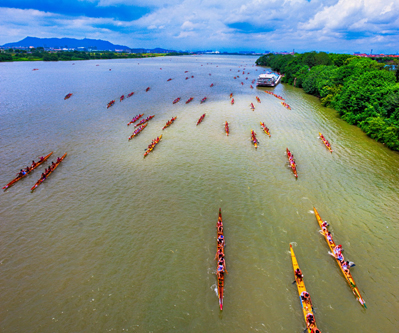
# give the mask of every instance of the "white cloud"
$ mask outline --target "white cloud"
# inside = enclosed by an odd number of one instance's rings
[[[314,15],[309,21],[301,25],[300,28],[308,30],[312,30],[326,28],[329,30],[343,30],[347,29],[351,32],[351,28],[357,30],[361,29],[371,31],[372,27],[372,22],[388,22],[393,23],[395,18],[399,17],[399,2],[388,2],[385,0],[339,0],[338,4],[326,7],[322,10]]]
[[[159,47],[194,50],[203,48],[210,49],[214,48],[232,50],[244,49],[257,50],[312,50],[343,51],[367,45],[367,50],[373,42],[373,49],[387,45],[394,52],[399,51],[397,40],[399,28],[399,1],[382,0],[249,0],[245,3],[241,0],[159,0],[99,0],[98,6],[117,6],[122,5],[147,7],[150,13],[134,21],[122,21],[112,18],[69,17],[69,16],[31,10],[7,9],[0,9],[0,42],[4,43],[21,39],[27,36],[52,37],[98,38],[133,47]]]

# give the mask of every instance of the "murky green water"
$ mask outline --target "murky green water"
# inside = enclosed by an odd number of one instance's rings
[[[316,320],[322,332],[397,332],[399,301],[397,245],[398,239],[399,155],[366,137],[359,129],[340,120],[333,110],[321,107],[318,100],[299,89],[280,84],[273,91],[286,99],[292,110],[285,109],[278,99],[248,86],[264,69],[251,66],[257,58],[232,56],[194,56],[147,59],[46,63],[0,63],[0,157],[0,182],[5,185],[19,169],[38,156],[54,151],[55,158],[68,151],[68,156],[52,176],[32,194],[29,190],[40,176],[45,165],[0,196],[0,326],[2,332],[205,332],[301,332],[305,326],[293,277],[289,247],[291,241],[316,310]],[[352,274],[368,306],[366,311],[358,304],[335,262],[328,254],[328,247],[318,229],[312,206],[329,222],[336,241],[344,246],[346,257],[355,262]],[[219,311],[215,287],[216,222],[219,206],[222,210],[225,225],[227,274],[223,314]],[[155,116],[144,131],[131,141],[126,140],[134,129],[125,124],[137,113]],[[284,153],[287,147],[295,154],[299,177],[295,180]],[[152,153],[143,160],[144,149],[160,133],[164,138]],[[319,130],[331,143],[334,151],[331,155],[318,138]],[[249,140],[251,128],[256,130],[260,144],[256,151]],[[271,132],[271,139],[261,131],[259,121],[265,122]],[[173,115],[178,119],[165,131],[160,130]],[[120,103],[119,96],[132,91],[136,94]],[[223,133],[226,119],[230,127],[230,136]],[[195,123],[204,112],[207,116],[198,127]],[[112,98],[118,101],[107,111],[106,105]],[[229,96],[232,91],[236,103],[231,106]],[[73,96],[64,102],[63,96],[71,92]],[[171,104],[176,97],[183,98],[178,104]],[[252,102],[256,105],[254,113],[248,106]],[[195,97],[189,105],[184,103],[189,97]],[[198,103],[206,95],[208,100],[203,104]]]

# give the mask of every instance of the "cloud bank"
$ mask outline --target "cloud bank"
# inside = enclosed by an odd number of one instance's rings
[[[191,51],[209,49],[224,51],[234,51],[245,50],[261,52],[267,50],[281,51],[294,49],[300,52],[313,50],[335,52],[369,52],[371,48],[376,52],[395,53],[399,52],[399,2],[387,0],[250,0],[245,2],[241,0],[169,0],[73,0],[56,2],[51,0],[0,0],[0,44],[17,41],[27,36],[44,37],[61,37],[102,39],[132,47],[160,47]]]

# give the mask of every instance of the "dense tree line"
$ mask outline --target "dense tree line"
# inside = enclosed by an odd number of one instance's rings
[[[395,150],[399,150],[399,70],[393,71],[386,65],[387,61],[380,61],[344,54],[329,54],[322,52],[309,52],[309,53],[290,55],[278,55],[270,54],[262,56],[256,61],[257,65],[267,66],[285,75],[281,81],[303,89],[307,93],[317,96],[321,99],[322,105],[334,108],[344,120],[351,124],[359,126],[367,135]]]
[[[47,61],[73,61],[95,59],[118,59],[139,58],[161,56],[167,55],[174,56],[183,55],[183,53],[177,53],[175,52],[167,54],[147,54],[123,53],[108,51],[100,51],[90,52],[73,50],[75,51],[65,51],[49,52],[41,48],[29,50],[9,49],[2,53],[0,53],[0,62],[9,61],[34,61],[38,60]]]

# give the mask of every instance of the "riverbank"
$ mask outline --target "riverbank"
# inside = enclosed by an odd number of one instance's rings
[[[38,51],[28,52],[24,50],[11,50],[0,54],[0,62],[29,61],[74,61],[85,60],[108,59],[120,59],[143,58],[147,58],[167,56],[177,56],[184,55],[187,53],[179,53],[175,52],[171,53],[123,53],[106,51],[102,52],[67,51],[52,52]]]
[[[357,125],[369,136],[393,150],[399,150],[399,84],[399,71],[390,71],[386,65],[370,59],[343,54],[333,54],[311,52],[303,54],[287,55],[279,55],[269,54],[261,57],[256,61],[257,65],[267,66],[285,75],[281,81],[303,89],[307,93],[319,97],[322,105],[334,108],[344,120],[353,125]]]

